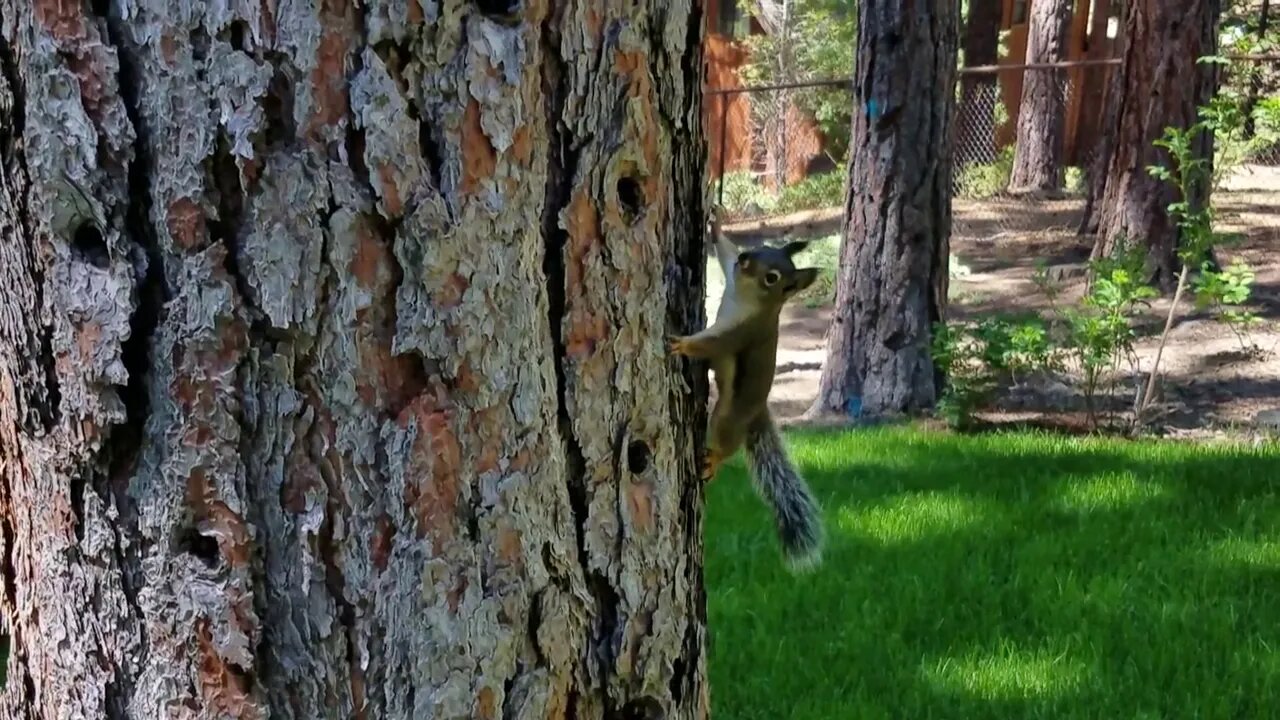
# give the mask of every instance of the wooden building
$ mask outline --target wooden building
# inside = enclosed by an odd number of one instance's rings
[[[704,100],[703,111],[704,129],[710,152],[708,171],[711,180],[719,179],[722,166],[726,173],[749,171],[761,176],[765,184],[772,184],[773,169],[777,160],[753,118],[752,103],[772,104],[775,97],[770,91],[732,94],[708,94]],[[705,0],[706,28],[704,43],[704,58],[707,65],[706,87],[712,89],[742,88],[741,70],[747,61],[747,50],[743,42],[748,36],[768,32],[753,13],[754,4],[748,0]],[[811,166],[823,158],[824,144],[822,134],[813,120],[792,105],[787,112],[787,159],[786,182],[790,184],[805,178]],[[726,162],[720,163],[722,149]]]
[[[997,146],[1004,147],[1015,142],[1023,79],[1026,72],[1056,72],[1064,75],[1068,81],[1067,114],[1064,132],[1064,161],[1069,164],[1078,164],[1088,158],[1093,150],[1102,111],[1104,91],[1111,67],[1077,67],[1064,70],[1012,70],[999,73],[1000,95],[1011,121],[997,129]],[[1068,36],[1066,61],[1112,58],[1119,50],[1117,43],[1121,0],[1076,0]],[[1000,60],[1001,65],[1020,65],[1026,62],[1029,13],[1031,0],[1004,0],[1001,29],[1007,33],[1006,44],[1007,52]]]

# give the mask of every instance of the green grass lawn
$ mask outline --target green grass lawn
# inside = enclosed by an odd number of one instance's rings
[[[839,433],[791,433],[792,452],[824,505],[828,545],[823,566],[809,576],[790,577],[781,563],[769,516],[753,495],[739,456],[708,489],[706,540],[713,717],[736,720],[868,720],[875,718],[1259,719],[1280,716],[1280,450],[1070,439],[1038,435],[964,437],[899,428]]]

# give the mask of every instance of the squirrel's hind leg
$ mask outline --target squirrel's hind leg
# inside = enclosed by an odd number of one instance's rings
[[[714,360],[712,364],[717,390],[717,401],[712,411],[709,432],[707,454],[702,468],[701,477],[704,481],[709,481],[715,476],[721,464],[735,453],[745,439],[745,432],[741,423],[734,420],[734,388],[737,372],[737,364],[733,356]]]

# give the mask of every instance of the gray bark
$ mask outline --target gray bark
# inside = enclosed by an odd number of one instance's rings
[[[1067,73],[1059,70],[1027,70],[1024,74],[1018,113],[1018,129],[1010,187],[1011,192],[1035,192],[1061,189],[1064,180],[1063,153],[1067,91]],[[1032,2],[1025,61],[1029,63],[1054,63],[1066,60],[1068,34],[1074,0],[1036,0]]]
[[[941,319],[945,307],[951,207],[952,132],[957,36],[957,4],[943,0],[928,0],[909,7],[890,0],[858,3],[859,18],[850,176],[833,318],[818,394],[810,413],[857,411],[870,416],[920,411],[934,404],[937,386],[930,350],[933,323]]]
[[[1123,65],[1116,70],[1109,96],[1115,107],[1105,118],[1102,133],[1110,138],[1105,156],[1099,158],[1091,215],[1095,216],[1098,234],[1093,251],[1094,257],[1108,257],[1129,242],[1145,245],[1151,279],[1167,291],[1172,289],[1178,273],[1177,250],[1181,242],[1180,231],[1166,209],[1178,196],[1171,184],[1150,176],[1147,167],[1171,162],[1167,153],[1153,145],[1167,127],[1188,127],[1197,120],[1198,108],[1210,101],[1218,85],[1215,65],[1197,63],[1197,58],[1216,53],[1220,0],[1198,0],[1189,4],[1172,0],[1148,0],[1127,4],[1123,46]],[[1212,137],[1199,137],[1197,157],[1212,159]],[[1199,188],[1198,197],[1188,198],[1193,204],[1207,201],[1207,188]]]
[[[5,577],[0,599],[11,647],[0,718],[705,718],[705,612],[701,573],[701,496],[694,463],[706,389],[666,356],[664,336],[701,325],[703,144],[700,128],[701,18],[689,2],[636,2],[607,12],[594,3],[520,3],[517,16],[486,15],[491,3],[403,0],[272,2],[0,0],[0,533]]]

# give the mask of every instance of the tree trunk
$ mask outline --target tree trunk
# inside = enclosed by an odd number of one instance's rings
[[[1253,138],[1256,131],[1254,113],[1263,90],[1263,78],[1262,67],[1255,67],[1250,80],[1250,87],[1245,106],[1245,137]],[[1258,19],[1257,36],[1260,45],[1265,46],[1270,24],[1270,0],[1262,0]]]
[[[937,385],[930,351],[932,324],[943,317],[946,295],[951,203],[951,152],[957,34],[955,2],[929,0],[909,6],[889,0],[858,3],[859,20],[849,187],[833,320],[818,394],[810,414],[832,411],[875,416],[924,410],[934,403]]]
[[[687,2],[636,1],[607,14],[594,3],[519,3],[519,16],[486,15],[496,3],[406,3],[399,0],[205,3],[153,0],[106,4],[59,0],[0,0],[0,531],[5,577],[0,599],[11,644],[0,718],[702,718],[707,714],[700,488],[694,466],[706,388],[666,357],[664,336],[700,325],[704,154],[700,125],[701,17]]]
[[[994,111],[1000,99],[997,73],[966,73],[961,75],[961,98],[958,110],[955,161],[958,165],[993,163],[997,157],[995,142],[996,130]],[[999,60],[999,32],[1002,8],[1001,0],[970,0],[964,30],[963,52],[965,67],[996,65]]]
[[[1058,190],[1063,186],[1064,170],[1062,161],[1067,97],[1067,72],[1059,70],[1026,70],[1024,74],[1018,114],[1018,129],[1010,187],[1011,192],[1030,192]],[[1026,54],[1026,63],[1054,63],[1066,60],[1068,34],[1074,5],[1073,0],[1034,0],[1031,5]]]
[[[1107,170],[1099,175],[1095,211],[1098,235],[1093,252],[1094,257],[1108,257],[1129,240],[1145,244],[1151,279],[1164,289],[1171,289],[1177,278],[1177,249],[1180,243],[1180,233],[1166,207],[1178,197],[1174,187],[1149,175],[1148,166],[1170,163],[1168,154],[1152,145],[1168,127],[1186,128],[1196,121],[1198,107],[1210,101],[1217,85],[1217,73],[1213,64],[1197,64],[1197,58],[1216,53],[1220,0],[1198,0],[1190,5],[1172,0],[1144,0],[1127,4],[1123,46],[1123,65],[1115,69],[1115,81],[1110,96],[1116,107],[1107,117],[1101,133],[1112,136],[1107,156],[1100,161]],[[1212,138],[1205,137],[1200,140],[1199,157],[1212,159]],[[1188,198],[1193,204],[1207,201],[1207,188],[1201,188],[1200,197]]]

